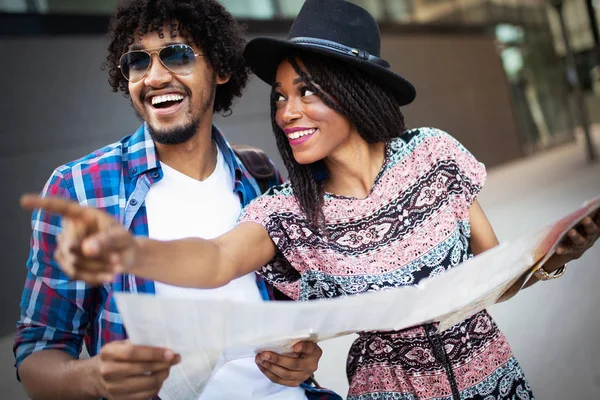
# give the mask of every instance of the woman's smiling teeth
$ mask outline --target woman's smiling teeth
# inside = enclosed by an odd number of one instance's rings
[[[184,98],[184,96],[179,94],[168,94],[166,95],[156,96],[151,99],[152,106],[157,107],[161,107],[166,105],[170,105],[171,104],[166,104],[164,103],[178,102],[182,101]]]
[[[295,132],[291,133],[288,134],[288,137],[293,140],[297,139],[301,137],[309,135],[315,133],[317,129],[315,128],[313,129],[309,129]]]

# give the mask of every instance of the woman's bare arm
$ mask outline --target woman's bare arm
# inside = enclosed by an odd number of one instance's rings
[[[158,241],[146,238],[136,238],[139,249],[133,263],[128,271],[134,274],[145,278],[178,286],[200,288],[213,288],[223,286],[236,278],[257,270],[273,258],[277,249],[263,226],[246,221],[227,233],[213,240],[207,240],[196,238],[192,238],[170,241]]]
[[[209,240],[194,238],[169,241],[160,241],[134,236],[110,215],[98,209],[82,206],[75,202],[58,198],[42,198],[36,195],[22,197],[21,203],[24,209],[43,209],[49,212],[61,215],[63,228],[57,239],[57,248],[54,257],[65,273],[73,279],[83,280],[91,284],[96,284],[112,281],[116,273],[127,272],[149,279],[179,286],[202,288],[212,288],[222,286],[234,279],[256,270],[273,258],[276,252],[276,248],[265,228],[256,223],[247,222],[241,224],[229,232],[215,239]]]
[[[498,245],[499,243],[494,231],[490,223],[477,200],[475,200],[469,209],[469,217],[471,228],[471,235],[470,242],[472,251],[475,256]]]

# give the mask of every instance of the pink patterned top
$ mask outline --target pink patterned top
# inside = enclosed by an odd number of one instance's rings
[[[308,224],[295,198],[289,182],[274,188],[254,201],[243,210],[240,222],[255,222],[265,227],[279,251],[272,261],[258,272],[275,287],[294,300],[307,300],[348,295],[417,283],[422,279],[436,275],[472,257],[470,246],[469,208],[480,191],[486,176],[485,168],[455,139],[440,129],[423,128],[408,131],[387,145],[385,163],[366,199],[362,199],[326,194],[323,209],[329,236],[322,235]],[[350,350],[348,369],[350,384],[349,399],[438,399],[451,397],[491,399],[533,398],[521,370],[503,336],[485,311],[438,335],[433,327],[420,327],[398,332],[361,334]],[[441,345],[434,346],[439,338]]]

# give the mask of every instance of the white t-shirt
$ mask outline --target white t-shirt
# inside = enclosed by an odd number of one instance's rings
[[[221,152],[219,150],[215,170],[206,180],[198,181],[189,177],[162,163],[163,177],[160,181],[152,185],[145,200],[148,220],[149,238],[161,240],[171,240],[188,237],[214,238],[232,229],[235,225],[241,209],[240,198],[233,190],[234,186],[233,174],[228,167]],[[305,400],[306,396],[302,388],[291,388],[273,383],[259,370],[253,358],[229,361],[218,371],[207,385],[200,397],[201,400],[234,399]],[[224,287],[213,289],[194,289],[177,287],[155,282],[156,295],[176,297],[184,296],[240,300],[245,301],[263,301],[255,281],[255,273],[234,280]],[[186,386],[186,382],[181,369],[184,359],[181,364],[172,368],[169,377],[162,388],[169,391],[169,397],[176,398],[179,391],[186,392],[181,385]]]

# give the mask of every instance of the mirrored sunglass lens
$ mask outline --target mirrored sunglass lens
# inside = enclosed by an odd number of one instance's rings
[[[191,47],[183,45],[174,45],[172,46],[168,46],[161,50],[159,56],[162,63],[173,72],[177,74],[185,75],[189,74],[193,71],[195,63],[195,58],[193,49]]]
[[[124,55],[121,60],[121,68],[124,74],[130,81],[135,82],[141,79],[148,68],[150,61],[150,57],[147,53],[143,52],[131,52]]]

